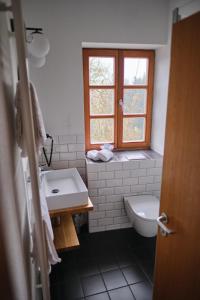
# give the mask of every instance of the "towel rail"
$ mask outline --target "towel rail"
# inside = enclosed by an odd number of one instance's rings
[[[48,263],[47,258],[46,243],[43,226],[40,202],[39,186],[38,167],[38,159],[36,153],[35,137],[34,132],[33,119],[31,101],[29,88],[29,84],[28,71],[26,57],[25,31],[22,11],[21,2],[20,0],[12,0],[12,9],[14,20],[18,61],[19,69],[21,94],[23,111],[22,112],[23,122],[25,130],[25,135],[26,145],[29,163],[31,181],[33,209],[35,217],[36,225],[35,229],[36,231],[36,239],[39,255],[38,259],[39,261],[41,274],[42,288],[43,300],[50,300],[49,282],[48,273]]]

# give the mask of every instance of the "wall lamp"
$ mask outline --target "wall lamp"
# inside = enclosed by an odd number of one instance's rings
[[[45,66],[44,65],[46,61],[46,56],[49,52],[50,50],[50,46],[48,38],[44,35],[43,30],[42,28],[29,27],[25,27],[26,31],[26,38],[28,53],[28,60],[32,66],[39,68],[43,66]],[[14,31],[14,24],[13,19],[10,20],[11,25],[11,29],[13,33]]]

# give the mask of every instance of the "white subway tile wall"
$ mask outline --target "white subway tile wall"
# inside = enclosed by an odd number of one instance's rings
[[[77,168],[84,181],[86,180],[85,154],[84,136],[82,135],[55,135],[53,136],[54,142],[54,147],[52,159],[52,168],[55,169],[73,168]],[[49,156],[50,153],[50,145],[51,141],[47,140],[45,147],[46,151]],[[43,164],[45,163],[44,155],[42,154],[40,159],[40,163]]]
[[[125,195],[152,194],[158,197],[160,196],[161,179],[162,169],[162,157],[154,159],[149,159],[133,161],[114,161],[106,163],[92,162],[90,160],[86,160],[86,169],[88,188],[91,200],[95,206],[95,210],[89,213],[89,232],[95,232],[132,227],[125,211],[123,199]]]
[[[85,160],[85,153],[84,136],[80,135],[57,135],[52,138],[54,138],[54,149],[52,159],[52,166],[54,169],[73,168],[77,168],[84,181],[87,183],[89,195],[94,206],[94,211],[89,213],[89,232],[95,232],[123,228],[127,228],[132,226],[129,222],[124,206],[123,199],[125,195],[152,194],[160,198],[160,192],[162,169],[162,157],[140,160],[135,160],[129,161],[126,159],[118,160],[105,163],[101,162],[94,163],[89,160]],[[50,142],[48,139],[45,148],[48,154],[50,154]],[[40,163],[45,163],[43,154],[40,159]]]

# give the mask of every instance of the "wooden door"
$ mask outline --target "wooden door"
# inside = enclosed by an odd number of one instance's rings
[[[154,300],[177,300],[181,299],[200,300],[200,12],[192,16],[177,23],[173,26],[169,91],[166,134],[164,157],[162,189],[161,187],[161,202],[160,213],[165,212],[169,219],[167,226],[176,232],[165,237],[158,233],[156,256],[154,291]]]

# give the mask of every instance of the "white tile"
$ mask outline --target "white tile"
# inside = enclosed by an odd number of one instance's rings
[[[95,220],[90,220],[89,225],[92,227],[98,226],[98,220],[93,219]]]
[[[118,195],[119,194],[125,194],[130,193],[130,186],[124,186],[122,187],[115,187],[114,190],[114,194]]]
[[[98,196],[98,189],[89,189],[88,192],[89,196]]]
[[[81,167],[79,168],[85,167],[85,160],[71,160],[73,161],[69,161],[69,167],[72,168],[76,168]]]
[[[122,184],[122,179],[113,179],[109,180],[106,180],[106,183],[107,187],[112,187],[121,186]]]
[[[84,151],[85,149],[85,145],[83,144],[68,144],[68,146],[69,152],[80,151]]]
[[[139,168],[139,162],[137,161],[131,161],[133,160],[129,161],[123,162],[123,169],[135,169]]]
[[[154,183],[160,183],[161,182],[161,178],[163,177],[160,176],[154,176]]]
[[[89,212],[89,221],[93,219],[98,219],[106,217],[105,216],[105,211],[100,211],[96,212]]]
[[[138,177],[135,177],[131,178],[123,178],[123,185],[133,185],[138,184]]]
[[[125,208],[121,209],[121,215],[123,216],[127,216],[126,210],[124,209]]]
[[[56,145],[54,150],[56,151],[54,152],[65,152],[63,153],[68,152],[68,145]]]
[[[141,160],[140,163],[140,168],[151,168],[155,166],[155,160],[151,160],[150,159],[146,160]]]
[[[87,173],[87,175],[88,181],[97,180],[98,178],[98,173]]]
[[[60,160],[76,160],[76,153],[74,152],[72,153],[60,153]]]
[[[87,167],[87,172],[100,172],[105,171],[106,167],[105,169],[105,163],[86,163]]]
[[[99,211],[113,210],[114,208],[114,204],[112,203],[104,203],[102,204],[98,204]]]
[[[161,184],[159,183],[153,183],[151,184],[147,184],[146,187],[146,191],[156,191],[160,190]]]
[[[68,168],[68,161],[55,161],[53,162],[52,163],[52,168],[55,169],[64,169]]]
[[[58,140],[60,145],[61,144],[76,143],[76,135],[59,135]]]
[[[152,176],[147,176],[143,177],[139,177],[139,184],[143,184],[152,183],[154,182],[154,177]]]
[[[114,193],[114,192],[113,188],[100,188],[99,191],[99,195],[106,195],[104,196],[109,195],[113,195]]]
[[[129,220],[127,216],[123,216],[119,217],[114,217],[114,224],[118,224],[127,223],[129,222]]]
[[[60,160],[60,156],[59,153],[53,153],[52,156],[52,161],[59,161]]]
[[[106,187],[106,181],[104,180],[98,180],[96,181],[88,181],[88,187],[89,189],[96,188],[101,188]]]
[[[131,192],[134,192],[132,193],[136,192],[136,193],[145,191],[145,185],[134,185],[132,186],[131,187]]]
[[[123,215],[122,214],[122,212],[119,208],[118,210],[114,210],[106,211],[106,217],[115,217]]]
[[[112,225],[113,223],[113,218],[102,218],[104,219],[100,219],[99,218],[98,223],[99,226],[106,225]]]
[[[106,170],[108,171],[121,170],[122,168],[122,163],[120,162],[110,162],[106,163]]]
[[[108,225],[106,226],[106,230],[113,230],[120,229],[120,224],[115,224],[113,225]]]
[[[91,202],[93,203],[93,202],[97,204],[101,203],[105,203],[106,201],[106,197],[104,196],[93,196],[95,197],[90,197]]]
[[[84,167],[77,167],[77,169],[80,175],[84,175],[86,178],[86,168]]]
[[[129,178],[130,176],[130,170],[122,170],[118,171],[115,171],[115,178]]]
[[[152,194],[158,198],[159,199],[160,199],[161,193],[161,191],[153,191]]]
[[[148,169],[135,169],[130,171],[130,175],[131,177],[146,176],[147,170]]]
[[[119,201],[121,202],[114,202],[113,205],[114,205],[113,209],[120,209],[124,208],[124,204],[123,201]]]
[[[99,179],[113,179],[114,177],[114,172],[99,172],[99,176],[98,174]]]
[[[85,152],[83,151],[79,152],[77,152],[76,155],[77,155],[77,159],[85,159],[86,155],[85,157]]]
[[[49,154],[51,151],[51,146],[49,145],[45,145],[44,148],[46,153]],[[56,152],[55,148],[57,147],[55,146],[53,151]]]
[[[147,175],[156,175],[154,176],[158,175],[161,175],[162,173],[162,168],[151,168],[147,170]]]
[[[84,135],[77,135],[77,143],[85,143],[85,139]]]
[[[102,226],[92,227],[89,226],[89,232],[92,233],[97,232],[101,232],[106,230],[106,226]]]
[[[106,201],[109,202],[117,202],[122,201],[123,197],[122,195],[109,195],[111,196],[106,196]]]
[[[58,144],[59,142],[59,136],[57,135],[52,135],[52,136],[54,143],[54,144]]]
[[[162,159],[157,159],[155,165],[155,167],[162,168],[163,164],[163,159],[161,158]]]

